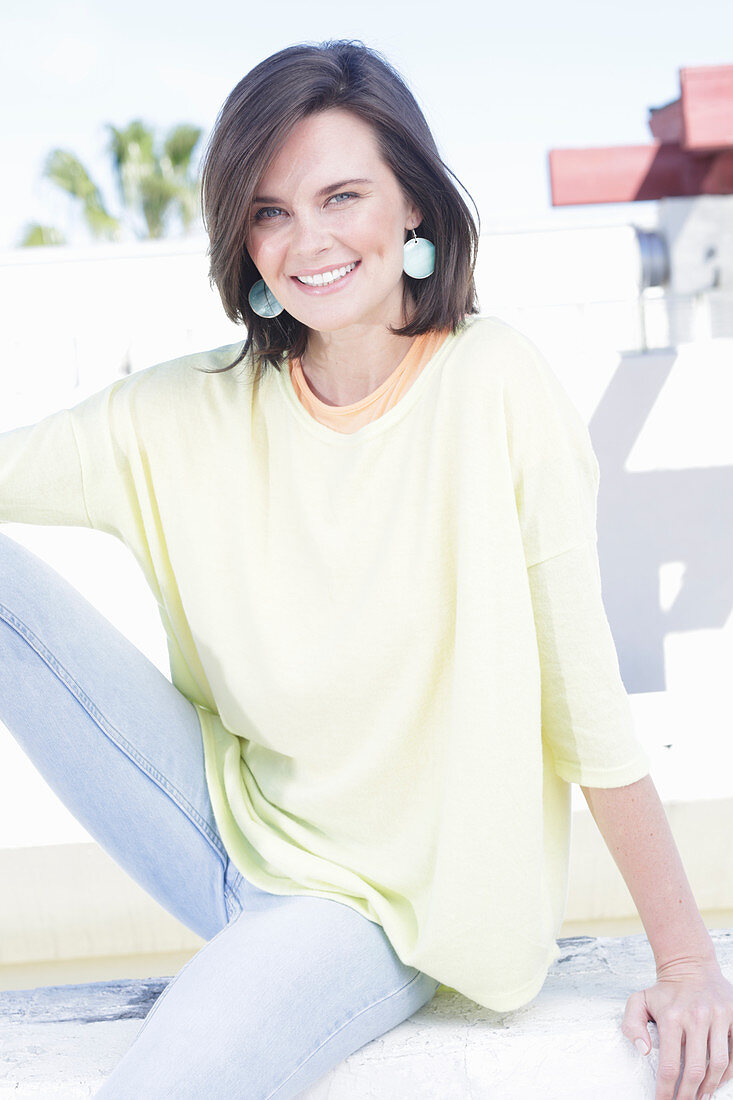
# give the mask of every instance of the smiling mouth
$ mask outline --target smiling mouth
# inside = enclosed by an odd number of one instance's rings
[[[321,274],[309,276],[305,275],[292,277],[293,280],[303,287],[323,289],[347,281],[349,277],[361,261],[354,261],[354,262]]]

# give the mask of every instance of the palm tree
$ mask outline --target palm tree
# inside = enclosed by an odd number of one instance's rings
[[[186,123],[174,127],[169,133],[164,143],[164,156],[161,161],[164,170],[168,170],[178,185],[176,200],[177,211],[185,232],[190,229],[198,215],[200,200],[200,181],[192,172],[192,160],[194,151],[202,135],[202,129]]]
[[[188,230],[194,220],[199,194],[198,182],[190,172],[193,153],[202,133],[201,129],[190,124],[180,124],[171,129],[164,142],[162,151],[156,152],[153,132],[140,120],[133,120],[124,130],[108,125],[110,137],[109,149],[112,156],[121,200],[124,208],[135,212],[145,223],[145,232],[140,230],[139,235],[157,239],[164,235],[167,221],[173,213],[178,215],[184,230]]]
[[[49,154],[44,165],[43,175],[82,204],[83,215],[87,225],[95,238],[116,239],[120,233],[120,221],[107,212],[99,189],[93,182],[84,166],[73,153],[58,148]]]
[[[185,123],[176,125],[168,132],[161,149],[156,148],[155,133],[142,120],[136,119],[123,128],[107,125],[109,137],[108,145],[118,189],[122,213],[119,219],[108,212],[100,191],[79,159],[68,150],[56,149],[49,154],[44,165],[43,175],[80,203],[84,221],[94,238],[119,240],[126,228],[140,239],[162,238],[179,224],[185,234],[193,225],[198,209],[200,185],[192,166],[194,151],[202,135],[201,128]],[[20,244],[24,245],[62,243],[63,237],[51,228],[34,223],[27,226]]]
[[[32,222],[26,224],[19,243],[21,247],[42,246],[65,244],[66,240],[63,234],[59,230],[54,227]]]

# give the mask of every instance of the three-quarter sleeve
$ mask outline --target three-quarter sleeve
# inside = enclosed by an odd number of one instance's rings
[[[16,428],[0,434],[0,522],[89,527],[112,534],[135,549],[138,544],[141,526],[135,485],[130,469],[130,436],[128,399],[134,375],[116,381],[72,407],[55,412],[34,424]]]
[[[597,501],[601,473],[585,421],[545,359],[529,338],[518,336],[518,350],[505,390],[505,411],[518,523],[523,547],[535,623],[540,666],[543,744],[551,755],[556,773],[563,779],[586,786],[613,787],[633,782],[649,773],[649,762],[635,734],[630,704],[621,676],[615,644],[604,606],[597,546]]]
[[[528,567],[573,547],[596,533],[599,466],[585,421],[550,366],[528,338],[517,334],[518,345],[504,395],[508,445],[514,483],[514,492],[526,563]]]
[[[70,411],[65,409],[50,414],[35,424],[16,428],[0,434],[0,522],[92,527],[85,499],[81,461]]]
[[[530,568],[528,572],[536,629],[541,675],[542,740],[551,753],[556,773],[565,780],[586,786],[611,787],[629,784],[649,773],[649,761],[636,737],[629,700],[620,673],[617,653],[602,598],[601,577],[595,537],[591,537],[578,545]]]

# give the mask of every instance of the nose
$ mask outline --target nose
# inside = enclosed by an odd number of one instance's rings
[[[331,247],[333,238],[327,226],[319,217],[317,213],[305,213],[293,217],[291,224],[290,249],[293,260],[298,264],[304,265],[311,259],[325,252]]]

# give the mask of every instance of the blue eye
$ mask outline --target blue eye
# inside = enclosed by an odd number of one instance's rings
[[[254,221],[259,221],[274,220],[279,215],[283,213],[282,208],[272,207],[262,207],[254,215]],[[356,198],[359,197],[356,193],[350,192],[345,192],[332,195],[328,202],[335,200]],[[336,205],[342,205],[338,201]]]

